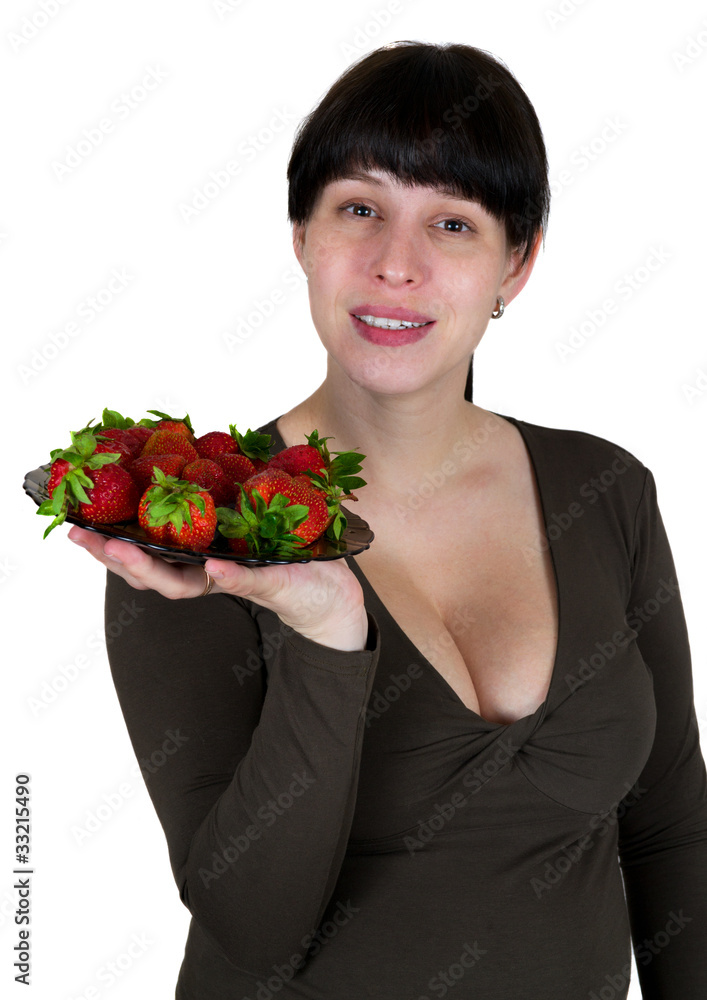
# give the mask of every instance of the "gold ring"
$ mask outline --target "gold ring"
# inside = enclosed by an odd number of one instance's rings
[[[198,596],[202,597],[205,596],[211,592],[214,582],[214,581],[208,573],[204,567],[204,571],[206,576],[206,582],[203,592]]]

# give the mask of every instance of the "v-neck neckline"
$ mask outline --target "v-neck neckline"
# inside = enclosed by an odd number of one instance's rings
[[[487,719],[468,707],[441,673],[422,653],[397,622],[353,556],[346,556],[347,563],[357,575],[362,585],[368,588],[395,631],[443,686],[461,710],[491,730],[501,730],[525,723],[538,716],[537,725],[544,718],[556,681],[563,637],[563,625],[562,608],[563,592],[553,540],[546,535],[555,583],[558,624],[555,653],[547,694],[543,702],[532,712],[509,723],[498,723]],[[538,464],[524,422],[514,417],[489,411],[513,424],[517,429],[525,445],[540,501],[543,526],[548,524],[543,481],[538,471]],[[263,427],[272,428],[283,450],[286,446],[277,426],[282,414]],[[341,508],[344,513],[353,513],[342,504]]]

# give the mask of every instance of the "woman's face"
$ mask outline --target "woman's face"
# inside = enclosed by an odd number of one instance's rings
[[[463,200],[427,186],[404,187],[395,176],[376,170],[331,182],[324,188],[308,225],[293,227],[294,251],[306,274],[313,321],[326,351],[354,382],[373,391],[388,393],[411,392],[455,374],[466,379],[468,360],[483,335],[500,294],[507,304],[519,292],[533,267],[534,256],[525,268],[520,268],[520,255],[508,251],[504,227],[475,202]],[[431,323],[402,332],[376,329],[355,317],[373,315]]]

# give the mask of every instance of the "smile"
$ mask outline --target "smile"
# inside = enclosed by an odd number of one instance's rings
[[[383,329],[392,329],[396,330],[414,328],[430,325],[431,321],[424,323],[416,323],[384,317],[377,317],[370,315],[359,316],[355,314],[355,318],[368,325]]]
[[[351,321],[357,334],[365,340],[374,344],[395,347],[414,343],[426,337],[435,325],[435,320],[424,323],[416,323],[384,317],[376,317],[368,315],[361,316],[351,313]]]

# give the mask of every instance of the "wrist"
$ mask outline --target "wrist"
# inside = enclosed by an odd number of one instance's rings
[[[298,630],[302,635],[318,644],[343,651],[365,651],[368,639],[368,617],[365,607],[362,607],[358,617],[349,622],[343,623],[339,622],[335,628],[312,630]]]

